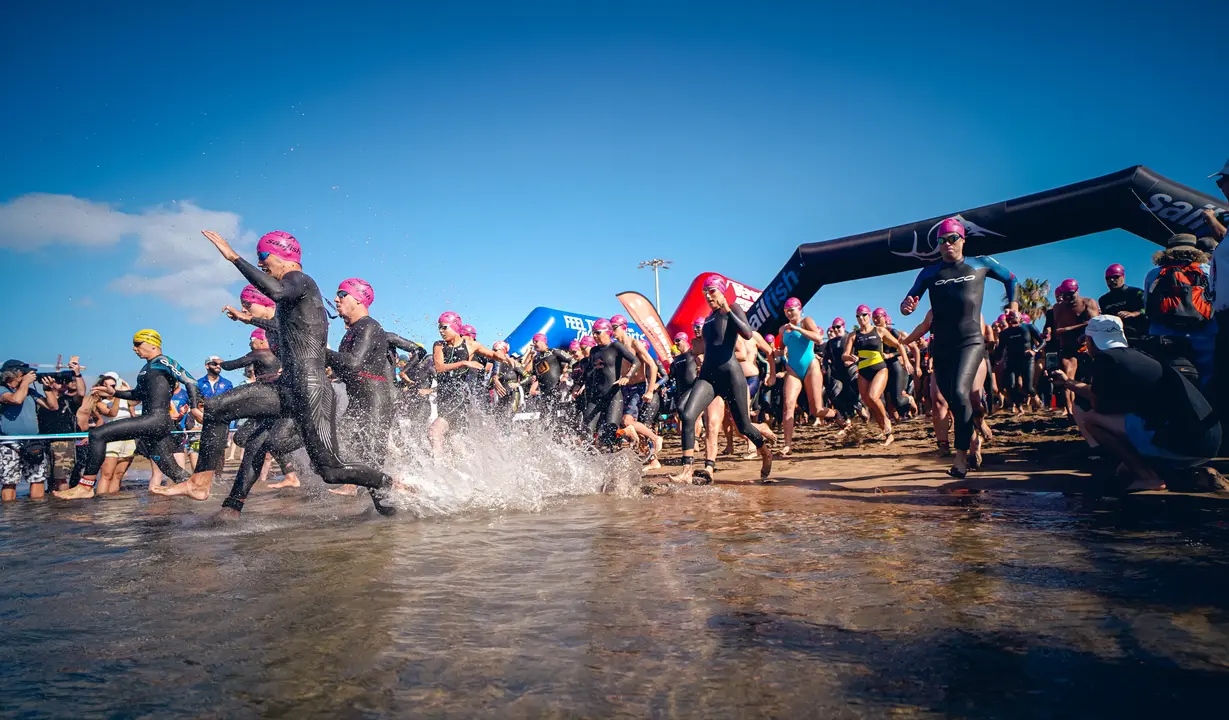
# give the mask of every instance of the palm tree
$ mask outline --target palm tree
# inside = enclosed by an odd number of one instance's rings
[[[1050,285],[1049,280],[1042,280],[1031,278],[1025,278],[1017,285],[1017,299],[1019,310],[1022,314],[1028,314],[1033,320],[1039,320],[1052,305],[1049,299]],[[1003,307],[1004,311],[1008,308],[1011,300],[1004,292]]]

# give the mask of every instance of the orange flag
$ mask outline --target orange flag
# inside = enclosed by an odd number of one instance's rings
[[[623,305],[634,323],[639,327],[653,348],[658,358],[664,366],[669,367],[672,357],[670,350],[671,346],[671,341],[665,326],[654,306],[644,296],[637,292],[627,291],[616,296]]]

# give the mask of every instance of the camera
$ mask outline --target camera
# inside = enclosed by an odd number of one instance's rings
[[[62,382],[69,383],[73,382],[75,376],[72,370],[61,370],[52,372],[41,372],[37,373],[37,379],[41,381],[48,380],[58,380]]]
[[[1060,369],[1060,366],[1057,353],[1045,353],[1045,372],[1048,374]]]

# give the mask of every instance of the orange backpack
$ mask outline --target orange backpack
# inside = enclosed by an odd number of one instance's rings
[[[1205,296],[1209,288],[1208,277],[1197,262],[1186,265],[1162,266],[1156,279],[1149,289],[1147,313],[1150,319],[1174,330],[1186,332],[1202,329],[1209,322],[1213,314],[1212,306]]]

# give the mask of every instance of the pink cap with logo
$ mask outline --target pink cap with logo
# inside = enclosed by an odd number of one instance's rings
[[[460,316],[456,312],[449,311],[440,315],[437,324],[448,327],[458,334],[460,334],[462,327],[462,321]]]
[[[359,278],[350,278],[341,282],[338,288],[338,292],[345,292],[366,307],[370,307],[374,300],[374,290],[370,284]]]
[[[286,232],[278,230],[267,233],[261,237],[257,245],[257,252],[258,256],[265,254],[273,255],[290,262],[301,263],[301,246],[295,237]]]
[[[269,307],[275,307],[275,302],[262,293],[253,285],[249,284],[243,288],[240,294],[240,300],[242,304],[246,304],[259,305]]]
[[[936,231],[936,237],[943,237],[952,234],[958,234],[963,240],[966,236],[965,228],[962,222],[955,217],[950,217],[940,222]]]

